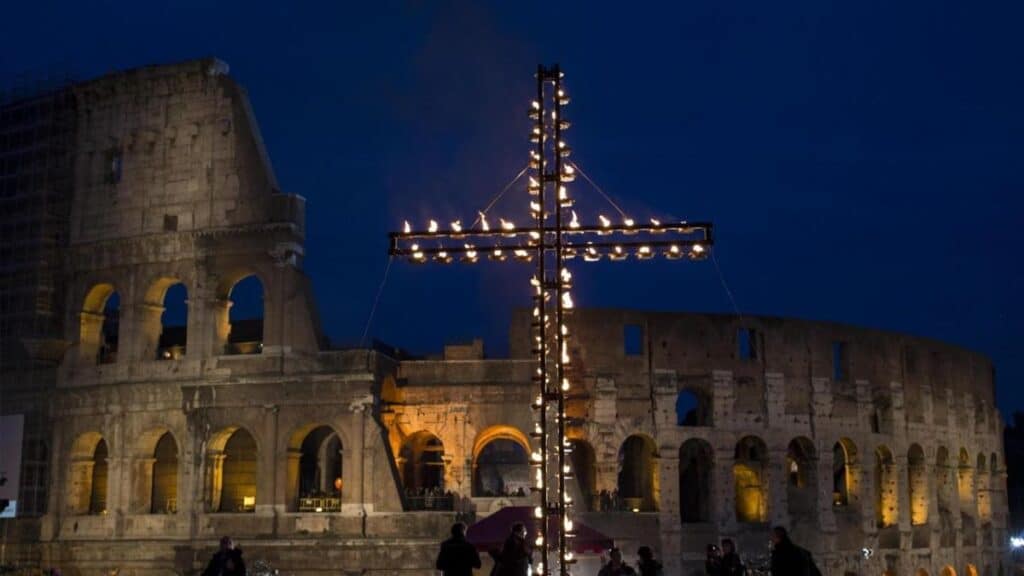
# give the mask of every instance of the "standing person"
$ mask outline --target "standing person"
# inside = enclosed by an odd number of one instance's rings
[[[622,561],[621,551],[617,547],[610,550],[610,561],[602,567],[597,576],[636,576],[636,572],[630,567]]]
[[[524,523],[514,523],[511,528],[510,534],[504,543],[502,550],[496,554],[492,552],[491,554],[495,561],[495,566],[491,576],[527,576],[532,560],[531,552],[526,542],[527,532]]]
[[[721,543],[721,574],[724,576],[744,576],[745,572],[745,568],[739,556],[736,551],[734,543],[731,539],[723,539]]]
[[[452,525],[450,538],[442,542],[435,566],[445,576],[472,576],[473,570],[481,568],[481,561],[478,553],[474,546],[466,540],[466,525],[460,521]]]
[[[721,576],[725,573],[722,570],[722,555],[717,545],[713,544],[708,544],[706,551],[705,571],[707,576]]]
[[[639,558],[638,567],[640,576],[663,576],[663,568],[660,562],[655,560],[651,548],[647,546],[641,546],[637,552]]]
[[[241,549],[236,547],[232,539],[228,536],[221,537],[219,550],[212,557],[201,576],[245,576],[246,570],[242,555]]]
[[[817,567],[809,551],[796,545],[791,541],[785,528],[777,526],[772,529],[771,536],[773,546],[771,556],[771,571],[773,576],[821,576],[821,572]]]

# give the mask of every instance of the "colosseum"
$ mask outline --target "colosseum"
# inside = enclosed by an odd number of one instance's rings
[[[23,422],[16,517],[3,519],[3,564],[21,568],[61,568],[65,574],[190,574],[200,570],[221,534],[234,535],[250,560],[265,559],[286,574],[431,574],[437,544],[455,519],[480,520],[507,506],[532,504],[525,487],[532,425],[527,313],[514,315],[509,358],[486,358],[481,341],[447,346],[438,357],[412,358],[392,348],[334,349],[324,337],[303,263],[305,200],[279,190],[246,95],[219,60],[201,60],[132,70],[10,101],[0,107],[0,158],[2,415]],[[1008,575],[1006,478],[992,364],[979,354],[931,340],[830,323],[768,317],[583,309],[573,312],[574,362],[584,378],[569,407],[575,497],[582,522],[614,539],[632,561],[638,545],[652,545],[670,576],[702,574],[705,545],[729,537],[753,564],[766,557],[769,526],[785,525],[828,575]],[[262,312],[246,318],[232,311],[233,290],[244,281],[262,290]],[[187,304],[187,319],[172,325],[165,313],[173,297]],[[577,574],[597,571],[593,557],[582,559]]]

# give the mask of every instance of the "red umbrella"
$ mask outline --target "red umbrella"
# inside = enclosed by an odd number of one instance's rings
[[[473,524],[467,531],[467,540],[483,551],[501,547],[509,535],[511,526],[516,523],[523,523],[528,530],[527,542],[534,542],[537,535],[537,521],[534,517],[533,508],[525,506],[513,506],[503,508],[497,512]],[[612,539],[604,534],[579,522],[574,522],[575,536],[569,539],[569,546],[573,552],[579,554],[587,552],[601,553],[613,547],[614,543]],[[553,535],[557,526],[557,517],[549,517],[549,535]]]

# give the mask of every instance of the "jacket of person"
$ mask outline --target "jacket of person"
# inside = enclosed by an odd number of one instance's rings
[[[809,555],[802,549],[794,544],[789,538],[785,538],[773,547],[771,554],[771,574],[774,576],[810,576],[809,567]]]
[[[530,564],[532,563],[532,558],[525,541],[515,535],[510,535],[506,540],[500,553],[493,555],[496,563],[495,568],[491,573],[495,576],[527,576]]]
[[[638,568],[640,576],[663,576],[663,568],[660,562],[653,559],[641,560],[638,564]]]
[[[453,536],[442,543],[436,562],[436,569],[441,571],[446,576],[472,576],[473,570],[481,567],[481,561],[478,553],[474,546],[466,540],[465,536]]]
[[[728,552],[723,555],[720,562],[720,573],[724,576],[744,576],[745,572],[745,568],[738,554],[734,552]]]
[[[239,548],[231,548],[233,549],[219,550],[213,556],[201,576],[246,576],[246,571],[245,563],[242,557],[242,550]]]
[[[613,566],[611,562],[607,562],[599,571],[598,576],[636,576],[636,572],[634,569],[624,562],[620,562],[617,567]]]

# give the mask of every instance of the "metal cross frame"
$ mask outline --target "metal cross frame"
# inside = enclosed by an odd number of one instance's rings
[[[572,477],[568,456],[572,448],[566,436],[566,403],[571,381],[568,318],[574,305],[570,294],[572,276],[564,262],[579,257],[588,262],[626,260],[631,256],[644,261],[660,255],[673,260],[706,258],[713,243],[711,223],[664,223],[652,218],[649,224],[638,224],[626,216],[618,225],[601,215],[598,225],[580,224],[565,184],[575,180],[577,168],[567,159],[572,151],[562,137],[569,124],[561,110],[570,101],[562,85],[564,74],[557,65],[550,67],[539,66],[536,74],[537,94],[527,114],[532,119],[529,185],[532,225],[521,229],[503,218],[493,230],[482,212],[476,224],[466,229],[457,221],[443,229],[433,219],[426,230],[415,230],[406,222],[403,231],[390,233],[389,255],[406,257],[415,262],[477,262],[482,256],[497,261],[509,260],[534,263],[536,271],[531,280],[533,307],[531,326],[531,352],[537,365],[533,378],[538,394],[532,406],[539,418],[531,435],[537,443],[529,461],[536,469],[534,492],[540,496],[535,512],[539,527],[535,546],[543,552],[533,574],[550,576],[554,564],[561,576],[567,576],[574,560],[569,540],[574,534],[566,483]],[[554,552],[555,564],[548,561]]]

